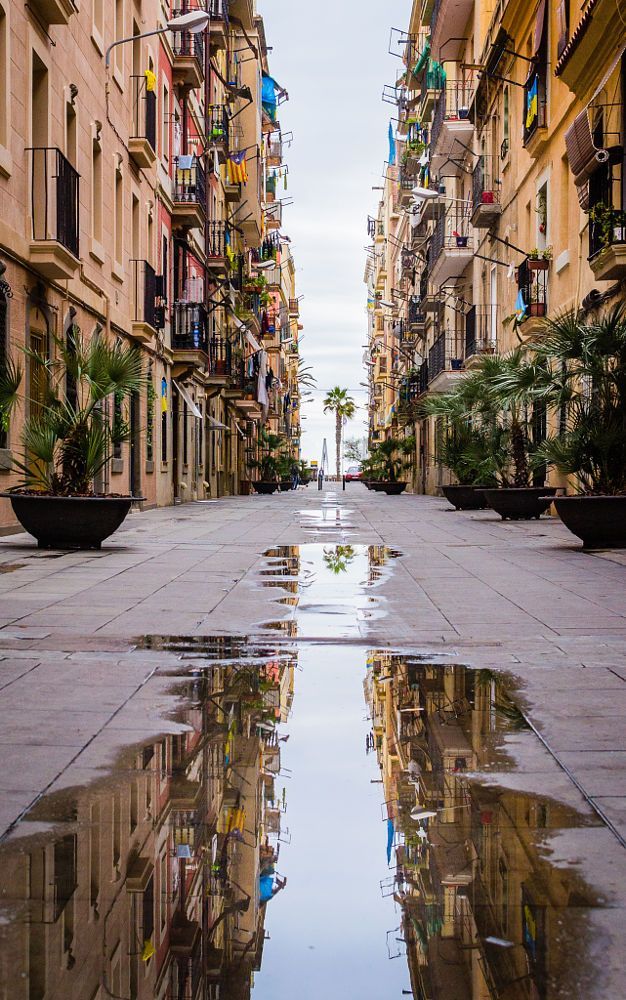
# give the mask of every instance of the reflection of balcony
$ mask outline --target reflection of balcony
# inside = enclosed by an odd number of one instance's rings
[[[133,131],[129,139],[129,153],[138,168],[149,168],[154,162],[156,158],[156,91],[147,91],[145,75],[136,75],[132,78],[133,96]]]
[[[502,212],[502,207],[500,201],[500,182],[496,179],[493,167],[493,158],[486,155],[480,155],[472,176],[472,210],[471,223],[476,228],[489,228],[497,222]]]
[[[499,308],[496,304],[490,305],[472,306],[465,316],[465,365],[470,368],[472,359],[477,359],[482,355],[495,353],[497,346],[497,335]]]
[[[71,164],[57,148],[36,147],[30,149],[31,169],[32,239],[30,243],[30,261],[37,271],[51,279],[68,279],[73,277],[79,266],[79,175]]]
[[[469,116],[469,110],[473,99],[474,83],[466,81],[459,81],[446,85],[445,89],[436,101],[430,139],[431,159],[431,170],[437,174],[445,167],[445,173],[459,174],[462,172],[462,165],[472,141],[474,126]]]
[[[473,237],[469,223],[469,204],[462,203],[452,207],[438,221],[433,234],[429,248],[428,261],[431,282],[436,286],[440,286],[454,278],[459,278],[473,258]]]
[[[175,156],[174,163],[174,175],[172,193],[173,206],[172,211],[172,220],[174,224],[184,228],[197,228],[202,226],[205,218],[206,198],[206,182],[204,168],[198,159],[193,155]]]
[[[204,80],[204,55],[203,36],[202,32],[193,33],[189,31],[172,32],[173,72],[174,80],[177,84],[194,89],[199,88]],[[182,10],[172,10],[172,18],[187,12],[186,5]]]
[[[187,361],[204,366],[208,352],[208,337],[207,314],[204,304],[179,301],[174,303],[172,314],[172,345],[176,361]]]

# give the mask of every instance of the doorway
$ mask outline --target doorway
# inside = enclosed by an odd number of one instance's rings
[[[141,490],[141,404],[139,391],[131,393],[130,402],[130,491],[132,496],[140,496]]]

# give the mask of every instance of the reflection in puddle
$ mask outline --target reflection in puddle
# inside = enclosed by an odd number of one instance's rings
[[[278,588],[285,593],[276,601],[293,609],[287,617],[277,622],[266,623],[263,627],[273,631],[278,631],[289,637],[356,638],[365,635],[367,621],[382,616],[382,598],[369,593],[391,570],[392,561],[401,553],[383,546],[311,543],[299,546],[282,546],[268,550],[265,554],[266,567],[258,573],[263,579],[262,587]]]
[[[188,731],[136,747],[123,755],[112,775],[83,788],[84,774],[77,770],[75,787],[43,798],[2,847],[0,886],[2,895],[0,995],[33,998],[158,998],[164,1000],[298,1000],[411,996],[436,1000],[591,998],[593,987],[584,981],[587,913],[600,903],[575,867],[550,864],[551,838],[582,828],[591,835],[597,822],[525,723],[505,679],[493,673],[341,644],[286,646],[228,638],[153,637],[143,641],[144,655],[173,656],[164,669],[183,700],[179,717]],[[333,563],[370,569],[368,552],[331,553]],[[545,793],[515,791],[512,779],[528,772]],[[313,561],[312,578],[326,566],[326,587],[335,575],[321,548]],[[277,565],[293,570],[295,556],[274,556]]]

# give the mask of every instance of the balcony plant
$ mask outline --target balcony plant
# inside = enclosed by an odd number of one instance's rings
[[[601,252],[606,250],[616,242],[620,243],[626,241],[626,211],[616,210],[602,202],[599,202],[589,210],[589,219],[594,226],[594,230],[597,235],[601,248]]]
[[[577,495],[558,497],[555,501],[557,512],[568,528],[582,540],[584,547],[626,547],[626,306],[622,303],[601,316],[582,323],[573,311],[546,322],[544,338],[532,347],[526,361],[500,381],[499,391],[509,399],[537,400],[562,416],[562,427],[557,433],[549,436],[538,449],[538,457],[574,480]]]
[[[27,531],[36,537],[41,548],[100,548],[101,542],[121,525],[135,497],[96,494],[93,482],[109,460],[113,447],[129,439],[130,429],[119,407],[111,423],[102,418],[102,407],[106,399],[120,400],[145,387],[145,377],[140,353],[137,348],[108,344],[98,337],[85,341],[76,328],[70,340],[55,338],[56,356],[52,359],[27,351],[32,363],[38,365],[47,377],[47,398],[37,413],[27,418],[22,435],[25,461],[12,460],[14,468],[22,477],[18,485],[1,495],[10,497],[15,514]],[[17,402],[16,372],[5,367],[5,375],[0,380],[0,412],[8,414]],[[73,390],[70,394],[65,387],[72,384]]]

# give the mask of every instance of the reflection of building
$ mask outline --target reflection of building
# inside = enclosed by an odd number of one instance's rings
[[[540,851],[547,830],[572,825],[572,810],[533,796],[470,782],[466,775],[505,760],[501,746],[505,733],[525,730],[524,720],[506,695],[501,681],[487,671],[474,672],[461,667],[435,666],[377,651],[369,656],[366,685],[388,816],[390,856],[396,871],[389,888],[400,907],[413,993],[420,1000],[508,998],[542,998],[548,996],[548,977],[558,972],[564,959],[558,940],[560,912],[570,905],[584,905],[585,887],[568,871],[550,868]]]
[[[189,1000],[250,997],[252,972],[262,957],[265,905],[284,883],[276,873],[284,802],[274,785],[281,766],[276,723],[288,718],[294,666],[285,656],[260,668],[235,661],[192,671],[184,720],[191,730],[127,754],[113,778],[88,790],[45,798],[27,818],[56,824],[54,832],[3,845],[0,884],[6,917],[2,930],[4,961],[0,974],[0,992],[17,1000],[124,997],[140,1000]]]

